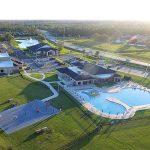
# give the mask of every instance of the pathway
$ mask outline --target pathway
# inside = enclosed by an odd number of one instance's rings
[[[27,73],[24,69],[24,75],[25,75],[32,79],[40,82],[46,85],[50,90],[53,94],[53,95],[43,99],[41,100],[44,102],[48,101],[59,96],[58,92],[57,92],[49,82],[43,81],[45,78],[45,74],[43,73],[40,74],[43,76],[42,79],[39,79],[32,77],[30,73]]]
[[[131,107],[119,100],[115,98],[109,97],[105,99],[111,102],[117,103],[117,104],[121,105],[126,108],[126,110],[130,109]]]

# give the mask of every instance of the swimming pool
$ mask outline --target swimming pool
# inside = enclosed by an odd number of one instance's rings
[[[122,89],[118,92],[112,93],[105,92],[101,92],[99,95],[95,96],[92,96],[88,94],[89,92],[93,91],[93,89],[79,90],[77,93],[86,101],[92,105],[97,109],[105,113],[114,114],[122,114],[126,112],[126,108],[123,107],[123,106],[116,103],[111,102],[107,100],[106,99],[106,98],[111,97],[117,99],[122,102],[128,105],[129,106],[137,106],[150,104],[150,93],[146,91],[138,89],[128,88],[124,88],[126,89]]]
[[[24,40],[15,40],[20,43],[18,44],[20,48],[26,48],[30,46],[35,45],[39,43],[39,41],[35,39],[28,39]]]

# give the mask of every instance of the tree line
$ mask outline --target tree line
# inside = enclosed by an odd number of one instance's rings
[[[46,22],[42,22],[35,27],[37,27],[48,31],[55,36],[60,37],[58,36],[63,37],[63,36],[68,37],[72,36],[73,37],[85,37],[89,38],[95,34],[106,35],[113,37],[118,37],[119,35],[126,34],[135,35],[139,34],[146,35],[150,35],[150,24],[142,22],[122,22],[104,21],[63,21],[48,21]]]
[[[150,23],[140,22],[128,22],[106,21],[48,21],[44,20],[46,21],[0,21],[0,31],[6,32],[10,32],[15,37],[17,33],[22,32],[35,34],[39,34],[38,28],[39,29],[41,29],[49,31],[52,35],[59,37],[64,37],[62,36],[69,37],[82,37],[91,38],[91,37],[97,40],[99,39],[104,40],[104,39],[108,39],[108,37],[115,38],[123,34],[138,35],[136,34],[146,35],[150,35]]]

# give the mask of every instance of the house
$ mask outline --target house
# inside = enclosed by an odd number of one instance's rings
[[[137,42],[136,45],[138,47],[146,47],[146,44],[143,42]]]
[[[116,72],[110,69],[107,69],[97,65],[91,63],[85,62],[87,63],[81,63],[77,62],[79,63],[74,64],[74,66],[62,68],[58,68],[57,70],[59,79],[66,81],[71,84],[74,85],[78,85],[94,83],[109,82],[113,82],[111,81],[117,82],[115,81],[120,81],[120,76],[117,75]]]
[[[121,44],[124,43],[122,44],[126,43],[126,40],[116,39],[117,40],[113,40],[112,43],[117,44]]]
[[[145,48],[146,46],[146,44],[142,42],[137,42],[133,44],[128,44],[131,46],[141,47]]]
[[[137,36],[136,35],[131,37],[130,37],[128,41],[129,44],[135,44],[137,41]]]
[[[16,65],[11,59],[8,53],[7,52],[5,53],[0,53],[0,75],[7,74],[11,74],[18,71],[19,67],[18,69],[17,63]]]
[[[49,45],[42,43],[40,43],[29,47],[27,47],[29,51],[30,52],[37,55],[48,56],[53,56],[58,55],[58,49],[50,47]]]
[[[58,78],[62,80],[62,79],[67,81],[69,83],[75,85],[79,85],[83,84],[94,83],[95,81],[95,79],[89,75],[85,74],[78,73],[74,71],[70,68],[68,67],[64,67],[66,68],[58,68],[57,70],[58,74]]]

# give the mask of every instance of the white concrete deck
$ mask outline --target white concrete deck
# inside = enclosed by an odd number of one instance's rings
[[[103,117],[114,119],[127,119],[132,117],[136,114],[134,113],[139,110],[150,109],[150,104],[138,106],[133,106],[131,107],[124,103],[119,100],[118,100],[114,98],[110,98],[110,97],[106,99],[110,101],[118,104],[121,105],[126,108],[126,112],[122,114],[111,114],[105,113],[97,109],[89,103],[86,101],[79,95],[78,94],[78,93],[74,90],[79,88],[74,88],[73,86],[73,88],[65,86],[64,85],[64,89],[70,94],[77,100],[86,108],[90,111],[94,113]],[[116,87],[119,90],[121,90],[121,88],[133,87],[134,88],[139,88],[143,89],[147,91],[150,91],[150,89],[148,89],[135,83],[131,82],[123,82],[120,84],[118,84],[112,87],[112,88]],[[110,87],[107,91],[105,88],[101,90],[101,91],[110,92]],[[98,91],[98,87],[92,87],[95,88],[96,88]],[[116,92],[117,92],[117,90],[113,91]],[[89,86],[90,85],[86,86],[89,87]],[[85,86],[84,87],[85,89]],[[99,89],[100,90],[100,87]]]
[[[105,99],[111,102],[117,103],[117,104],[121,105],[127,109],[125,110],[129,110],[131,107],[119,100],[111,97],[109,97]]]

